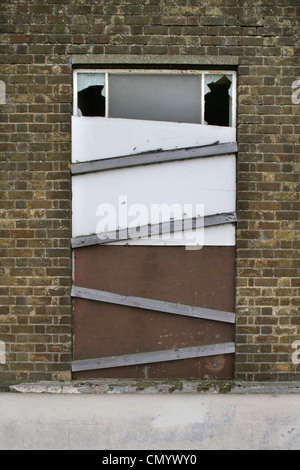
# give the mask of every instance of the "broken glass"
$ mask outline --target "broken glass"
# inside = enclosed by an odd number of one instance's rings
[[[77,105],[78,109],[77,116],[105,116],[105,73],[77,73],[77,93],[78,101]]]
[[[232,79],[230,75],[214,74],[206,74],[204,80],[205,84],[204,95],[204,119],[206,124],[222,126],[232,126],[232,110],[231,112],[232,104]]]

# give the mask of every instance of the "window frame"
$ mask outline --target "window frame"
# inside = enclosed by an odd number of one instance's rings
[[[231,125],[226,127],[236,127],[237,118],[236,107],[236,102],[237,78],[236,71],[223,69],[200,70],[192,69],[187,70],[177,69],[165,69],[159,68],[155,69],[135,68],[78,68],[73,70],[73,116],[80,117],[77,113],[78,104],[77,81],[77,74],[84,73],[100,73],[105,74],[105,86],[107,97],[109,94],[109,80],[108,78],[109,74],[154,74],[197,75],[201,76],[200,85],[201,91],[200,95],[201,97],[200,104],[201,108],[199,125],[207,125],[204,120],[205,96],[205,75],[225,75],[227,74],[232,76],[232,91],[231,114]],[[109,100],[105,99],[105,118],[109,118],[108,113],[108,106]]]

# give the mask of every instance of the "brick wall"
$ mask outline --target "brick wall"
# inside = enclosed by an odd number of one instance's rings
[[[161,55],[163,63],[169,56],[190,56],[214,59],[233,55],[239,57],[238,76],[238,206],[236,311],[238,318],[236,333],[236,378],[250,380],[299,380],[300,365],[292,363],[293,342],[300,339],[299,282],[299,125],[300,105],[292,103],[292,83],[300,78],[299,55],[299,0],[177,0],[128,0],[30,1],[8,0],[1,5],[0,24],[1,61],[0,78],[6,85],[6,104],[0,104],[1,138],[0,319],[0,339],[6,346],[6,364],[0,364],[0,380],[11,381],[69,379],[72,344],[70,287],[71,283],[71,250],[70,120],[72,109],[72,55],[112,54],[139,56]]]

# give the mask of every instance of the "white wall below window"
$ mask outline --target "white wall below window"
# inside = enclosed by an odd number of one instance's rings
[[[0,398],[0,450],[147,450],[150,455],[156,450],[170,450],[178,454],[183,450],[213,450],[300,450],[300,394],[277,394],[272,393],[260,394],[165,394],[161,395],[141,394],[116,395],[100,394],[73,394],[69,395],[44,393],[1,393]]]

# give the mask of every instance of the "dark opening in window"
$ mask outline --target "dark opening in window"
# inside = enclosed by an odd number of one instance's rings
[[[230,126],[230,120],[231,98],[229,94],[229,90],[231,83],[229,79],[225,75],[217,81],[208,82],[207,85],[210,91],[205,94],[205,99],[204,118],[207,124],[211,125],[226,126]]]
[[[93,85],[78,92],[78,106],[83,116],[105,116],[105,97],[101,94],[103,90],[104,86],[98,85]]]

